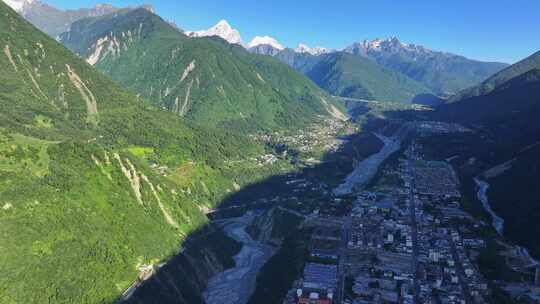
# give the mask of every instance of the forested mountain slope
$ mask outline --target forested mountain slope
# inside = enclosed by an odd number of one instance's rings
[[[133,92],[152,102],[194,122],[212,127],[225,126],[245,130],[287,128],[307,123],[318,115],[344,116],[332,99],[304,76],[274,59],[249,53],[241,46],[229,44],[220,38],[189,38],[146,9],[123,10],[123,11],[102,17],[84,19],[73,24],[70,31],[61,36],[61,41],[72,50]]]
[[[208,131],[185,124],[177,115],[154,107],[127,92],[108,78],[20,17],[4,3],[0,2],[0,180],[0,267],[3,273],[0,279],[0,303],[111,303],[140,275],[144,274],[180,249],[182,239],[206,223],[203,212],[250,177],[239,173],[243,168],[240,163],[233,168],[227,165],[228,161],[256,155],[262,150],[245,138],[222,132]]]
[[[540,178],[538,157],[540,138],[540,72],[539,68],[530,70],[503,82],[499,82],[513,71],[524,70],[521,62],[499,75],[495,75],[474,93],[480,95],[465,98],[438,107],[432,118],[464,124],[475,130],[470,136],[446,138],[446,142],[439,142],[441,149],[448,149],[452,155],[457,155],[463,161],[459,166],[465,174],[473,174],[489,182],[488,197],[495,212],[505,220],[504,233],[509,239],[527,247],[535,257],[540,257],[540,243],[535,232],[540,231],[538,216],[540,209],[540,195],[534,186]]]
[[[319,61],[306,71],[306,75],[321,87],[334,95],[344,97],[384,101],[403,102],[410,102],[418,95],[431,92],[430,90],[417,82],[402,74],[387,69],[368,59],[363,57],[342,52],[335,52],[329,54],[318,56]]]
[[[370,59],[359,55],[350,54],[346,52],[331,52],[315,55],[305,52],[298,52],[288,48],[280,51],[276,50],[269,53],[267,49],[271,49],[271,46],[264,45],[249,49],[252,53],[268,54],[286,63],[307,76],[318,85],[331,94],[342,97],[398,102],[412,102],[415,96],[426,94],[431,94],[431,90],[422,84],[399,72],[393,71],[382,66]]]
[[[379,39],[354,43],[341,51],[335,51],[317,55],[306,52],[298,52],[288,48],[281,50],[274,48],[270,45],[261,45],[250,48],[251,52],[270,55],[283,61],[305,74],[324,88],[329,89],[332,94],[341,93],[343,97],[359,97],[379,100],[402,101],[411,102],[414,97],[418,97],[413,101],[425,103],[438,103],[442,101],[435,96],[448,97],[477,84],[508,66],[508,64],[473,60],[457,55],[445,52],[434,51],[419,45],[404,43],[394,37],[386,39]]]
[[[496,89],[506,82],[514,78],[536,69],[540,69],[540,51],[539,51],[515,64],[510,66],[488,78],[480,84],[464,90],[460,92],[451,98],[449,102],[453,102],[476,96],[485,95]]]
[[[345,49],[345,52],[367,57],[373,60],[384,67],[403,74],[421,83],[427,87],[437,95],[448,96],[456,93],[464,89],[479,83],[500,70],[508,67],[508,64],[495,62],[484,62],[470,59],[457,55],[446,52],[434,51],[420,45],[404,43],[395,37],[385,39],[377,39],[370,41],[366,41],[355,43]]]
[[[495,140],[499,142],[499,146],[510,151],[518,149],[540,140],[540,124],[537,119],[540,114],[540,70],[535,69],[500,84],[485,94],[468,98],[452,103],[442,105],[434,112],[435,118],[471,125],[480,125],[487,129]]]

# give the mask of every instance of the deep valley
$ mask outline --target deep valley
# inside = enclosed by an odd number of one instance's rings
[[[499,6],[490,3],[478,8],[479,3],[445,3],[447,11],[420,8],[412,0],[410,12],[400,4],[364,3],[388,14],[350,15],[361,10],[358,3],[332,4],[332,10],[310,2],[310,19],[302,15],[306,10],[278,1],[255,13],[251,2],[218,4],[162,1],[132,7],[117,2],[86,8],[79,2],[28,0],[4,0],[0,2],[0,275],[0,303],[253,304],[414,304],[540,303],[540,56],[538,39],[521,48],[510,43],[493,47],[496,34],[516,36],[539,20],[529,16],[538,6],[525,0],[528,11],[508,7],[502,12],[514,27],[503,32],[491,17]],[[433,48],[391,37],[354,42],[350,36],[377,30],[385,34],[393,22],[392,31],[430,43]],[[226,19],[205,30],[188,30],[220,15],[238,16],[238,25],[252,24],[249,43]],[[308,34],[328,43],[346,39],[348,45],[331,48],[288,45]],[[472,59],[440,49],[445,47],[492,59],[504,52],[523,59],[505,62]],[[477,17],[457,26],[455,12],[469,11],[488,25],[480,28]],[[282,32],[283,42],[267,35],[256,37],[282,14],[289,16],[270,27],[274,33]],[[326,29],[307,28],[314,18],[328,25]],[[339,6],[345,17],[328,17]],[[470,36],[481,33],[483,41],[471,43]],[[458,46],[455,36],[468,42]]]

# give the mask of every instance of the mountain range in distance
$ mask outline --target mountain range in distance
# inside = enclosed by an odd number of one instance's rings
[[[60,35],[59,41],[93,65],[136,94],[157,105],[188,119],[216,127],[242,128],[246,130],[297,126],[320,114],[329,114],[339,117],[345,117],[338,103],[325,92],[287,65],[275,59],[250,53],[242,47],[211,36],[193,39],[173,27],[163,19],[145,8],[121,10],[114,14],[80,20],[72,24],[70,31]],[[241,41],[231,31],[228,37],[236,41]],[[219,27],[227,27],[222,22]]]
[[[88,17],[99,16],[115,12],[118,9],[109,4],[99,4],[92,8],[84,8],[76,10],[60,10],[44,2],[37,0],[5,0],[4,2],[7,4],[32,24],[54,38],[60,34],[68,30],[70,26],[74,21]]]
[[[302,44],[293,50],[271,36],[258,36],[248,42],[224,19],[207,31],[184,31],[159,16],[149,7],[118,8],[103,4],[91,9],[62,11],[37,0],[0,0],[0,269],[0,303],[142,303],[159,302],[170,293],[172,303],[201,303],[213,277],[234,266],[239,247],[220,226],[209,225],[209,219],[222,211],[232,216],[254,209],[253,216],[268,206],[289,215],[264,215],[243,232],[259,234],[273,244],[281,244],[272,258],[254,272],[259,290],[281,296],[272,286],[274,282],[284,283],[283,298],[300,276],[312,232],[297,234],[303,245],[295,246],[296,231],[279,219],[297,215],[326,222],[363,197],[335,199],[329,190],[362,161],[388,144],[376,136],[410,128],[401,150],[388,159],[398,160],[410,144],[426,160],[440,160],[453,165],[464,196],[458,203],[466,212],[476,196],[474,178],[481,178],[490,184],[486,193],[495,212],[505,219],[504,235],[487,241],[508,239],[540,256],[540,191],[537,186],[540,175],[540,51],[513,65],[477,61],[390,38],[359,42],[337,51]],[[442,238],[429,244],[445,244],[445,258],[481,272],[487,263],[488,273],[503,260],[484,259],[486,253],[497,255],[498,248],[478,251],[478,258],[464,259],[448,246],[454,230],[466,237],[482,238],[496,232],[480,222],[443,221],[434,222],[438,215],[422,208],[430,203],[422,197],[416,215],[423,220],[417,227],[428,235],[437,226]],[[409,215],[396,210],[367,220],[381,219],[394,234],[397,222],[410,223]],[[384,172],[381,194],[397,193],[396,203],[411,189],[393,188],[397,180]],[[499,281],[488,276],[471,286],[494,291]],[[349,120],[343,100],[358,106],[359,120]],[[409,175],[393,165],[389,160],[379,168],[390,175]],[[297,262],[290,255],[302,261],[288,284],[284,278]],[[445,278],[445,294],[454,296],[456,285]],[[399,298],[416,293],[412,285],[399,291]],[[434,133],[413,132],[416,125],[426,125]],[[400,104],[393,101],[437,105],[430,108]],[[303,149],[327,136],[320,149]],[[347,274],[339,275],[339,286],[347,285]],[[161,292],[146,293],[147,287],[158,285]],[[431,264],[442,274],[443,260]],[[240,263],[242,276],[253,270]],[[399,231],[399,252],[406,238]],[[278,230],[287,230],[288,237],[275,236]],[[453,247],[465,247],[464,237]]]
[[[509,65],[504,63],[484,62],[473,60],[454,54],[432,50],[420,45],[403,43],[395,37],[353,43],[341,50],[335,50],[319,47],[311,48],[301,42],[296,49],[286,48],[274,38],[269,36],[257,36],[249,43],[244,43],[239,31],[230,26],[227,21],[221,20],[218,24],[205,31],[185,32],[192,37],[218,36],[231,43],[242,45],[251,52],[275,57],[285,62],[309,76],[317,73],[309,70],[319,62],[328,61],[328,57],[338,53],[346,53],[367,59],[387,69],[385,78],[395,78],[390,71],[402,74],[401,81],[391,82],[380,79],[380,83],[396,91],[403,90],[407,92],[417,91],[419,95],[411,96],[408,92],[399,96],[391,95],[392,101],[431,103],[439,104],[442,100],[436,96],[448,97],[479,83]],[[387,96],[377,94],[378,90],[361,81],[351,82],[349,78],[341,85],[345,90],[331,90],[330,93],[345,97],[386,100],[390,101]],[[329,75],[320,79],[309,77],[323,87],[333,87],[332,83],[325,83],[324,78],[331,78],[336,79],[336,75]],[[353,70],[346,73],[363,74],[361,70]],[[340,63],[338,59],[332,70],[339,69]],[[427,95],[432,95],[431,100],[420,100]],[[357,75],[352,78],[360,79],[362,75]],[[340,59],[351,58],[337,55]],[[359,90],[366,92],[358,94]],[[423,89],[418,91],[421,86]]]
[[[462,90],[479,83],[508,65],[504,63],[483,62],[469,59],[459,55],[431,50],[419,45],[403,43],[396,37],[385,39],[377,39],[353,44],[340,51],[333,51],[322,54],[312,54],[308,52],[302,52],[299,56],[287,50],[278,51],[269,45],[253,47],[249,50],[257,53],[275,56],[284,60],[295,66],[305,69],[305,61],[316,61],[316,58],[305,58],[310,56],[318,57],[335,53],[346,53],[370,60],[388,69],[404,75],[428,88],[430,92],[438,96],[448,97]]]
[[[248,43],[244,43],[241,37],[239,30],[235,29],[229,24],[227,20],[220,20],[217,24],[206,30],[192,31],[186,31],[185,34],[191,37],[206,37],[217,36],[232,44],[237,44],[249,49],[256,48],[260,46],[267,46],[278,51],[282,51],[286,48],[274,38],[269,36],[256,36]],[[301,42],[295,50],[297,53],[307,53],[313,55],[319,55],[331,52],[331,50],[320,47],[311,48]]]
[[[62,10],[50,5],[43,1],[37,0],[2,0],[18,13],[35,26],[52,37],[55,38],[62,33],[68,31],[72,23],[83,18],[101,16],[116,12],[121,9],[107,3],[98,4],[91,8],[82,8],[74,10]],[[144,4],[140,6],[154,12],[154,10],[151,5]]]
[[[467,88],[475,86],[497,72],[507,67],[505,63],[482,62],[449,53],[431,50],[423,46],[401,42],[398,38],[378,39],[353,43],[341,50],[333,50],[321,47],[309,47],[302,42],[294,49],[286,47],[273,37],[267,36],[257,36],[247,43],[243,41],[240,31],[234,28],[225,20],[221,20],[214,26],[206,30],[185,31],[184,34],[192,38],[219,37],[231,44],[241,46],[253,53],[272,56],[286,63],[307,76],[330,94],[343,97],[388,101],[411,102],[435,105],[443,102],[442,98],[448,98]],[[81,9],[74,11],[61,11],[38,0],[5,0],[8,4],[37,27],[54,37],[69,30],[74,22],[87,17],[98,17],[120,10],[108,4],[101,4],[92,9]],[[387,87],[390,91],[403,93],[381,94],[381,87]],[[354,62],[355,69],[348,66],[347,62]],[[366,75],[374,70],[379,71],[374,75]],[[367,60],[379,66],[375,69]],[[354,56],[343,55],[340,53],[346,53]],[[147,7],[152,13],[153,8]],[[172,25],[179,31],[183,31]]]

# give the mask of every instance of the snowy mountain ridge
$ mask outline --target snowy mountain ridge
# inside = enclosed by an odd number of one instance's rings
[[[280,51],[285,49],[285,47],[272,37],[268,36],[257,36],[252,39],[252,40],[247,46],[247,48],[251,48],[263,45],[267,45],[272,47]]]
[[[185,34],[191,37],[208,37],[217,36],[222,38],[228,42],[232,44],[236,44],[243,45],[243,42],[239,31],[231,27],[231,26],[226,20],[222,20],[208,30],[192,31],[186,31]]]
[[[35,0],[3,0],[6,4],[10,6],[11,8],[19,13],[23,12],[25,8],[26,7],[32,4]]]

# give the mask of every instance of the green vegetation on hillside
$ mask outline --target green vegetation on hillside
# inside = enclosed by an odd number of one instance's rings
[[[517,63],[512,65],[493,75],[478,85],[462,91],[451,99],[452,102],[461,100],[476,96],[485,95],[491,92],[510,80],[524,74],[536,69],[540,69],[540,51],[539,51]]]
[[[159,17],[144,9],[135,9],[101,17],[84,19],[73,24],[70,31],[62,35],[61,39],[64,44],[128,89],[155,104],[201,125],[247,131],[282,128],[305,125],[319,115],[339,114],[339,105],[309,80],[286,65],[274,59],[249,53],[240,46],[229,44],[219,38],[189,38]]]
[[[170,184],[139,165],[136,159],[123,154],[115,158],[95,144],[84,145],[66,142],[47,147],[47,154],[50,159],[45,176],[41,178],[38,171],[31,177],[23,170],[15,172],[1,171],[0,193],[2,209],[0,213],[2,244],[0,255],[2,259],[2,267],[7,273],[1,279],[0,297],[3,303],[40,302],[44,299],[54,302],[93,303],[105,301],[109,302],[130,285],[138,275],[139,268],[145,265],[154,265],[175,253],[182,238],[205,222],[205,218],[187,196],[174,193]],[[130,181],[124,174],[122,167],[132,163],[140,178],[140,200]]]
[[[184,121],[176,115],[148,104],[126,91],[66,49],[22,19],[4,3],[0,2],[0,110],[0,267],[3,272],[0,282],[0,303],[111,303],[141,275],[180,250],[184,238],[207,223],[203,211],[212,207],[237,188],[272,173],[280,167],[257,167],[252,159],[264,152],[264,148],[246,137],[223,130],[205,129]]]
[[[469,87],[479,83],[495,73],[508,66],[508,64],[495,62],[484,62],[470,59],[457,55],[445,52],[435,51],[427,49],[420,45],[409,44],[405,44],[394,37],[386,40],[379,40],[377,47],[367,48],[360,43],[353,44],[345,50],[351,53],[361,55],[367,57],[384,67],[407,76],[417,81],[427,87],[437,95],[442,96],[449,96]]]
[[[400,102],[411,102],[417,95],[431,92],[426,87],[402,74],[385,68],[370,60],[361,56],[340,52],[325,55],[306,73],[310,79],[332,94],[337,96],[373,100]]]

